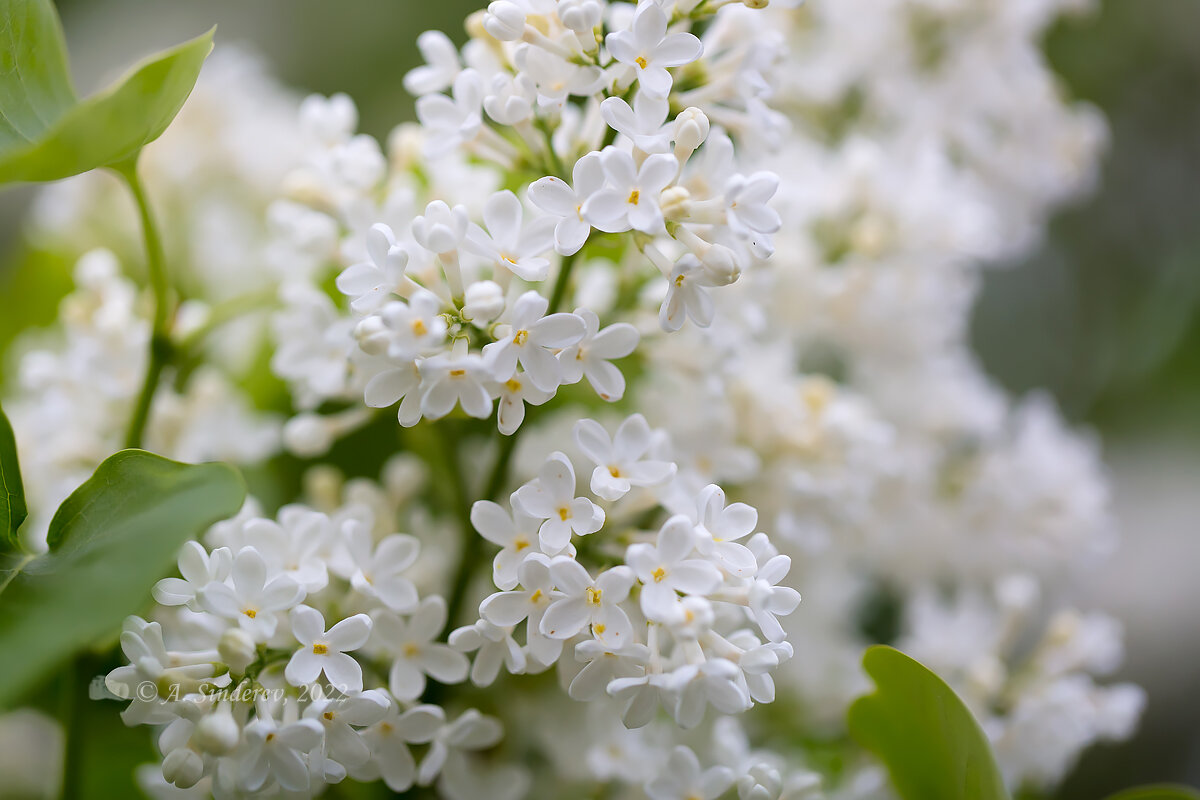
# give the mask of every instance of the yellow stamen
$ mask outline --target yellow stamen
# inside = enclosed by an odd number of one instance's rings
[[[519,346],[524,345],[528,339],[528,330],[522,329],[516,332],[513,338],[514,343]]]
[[[587,602],[590,605],[596,606],[600,605],[601,601],[602,590],[592,587],[586,588]]]
[[[251,609],[246,609],[243,613],[249,618],[254,619],[257,615],[256,609],[250,608]]]
[[[412,321],[411,328],[415,336],[424,336],[428,331],[427,327],[423,321],[419,318]]]
[[[519,552],[529,547],[531,543],[523,537],[517,537],[514,541],[513,545],[515,550]]]
[[[599,623],[592,625],[593,632],[597,635],[603,635],[606,629],[606,625]]]
[[[456,378],[464,376],[467,372],[463,369],[454,369],[449,371],[449,376]]]
[[[334,712],[327,711],[322,714],[324,719],[328,721],[332,721],[335,715]]]
[[[651,574],[655,582],[658,583],[665,579],[667,574],[664,568],[658,566]]]
[[[640,190],[634,189],[631,193],[627,199],[627,203],[634,205],[638,205],[640,197]]]
[[[412,642],[409,642],[404,645],[403,650],[405,657],[410,658],[416,657],[420,651],[420,646]]]
[[[530,603],[536,603],[543,597],[543,592],[539,589],[534,591],[530,597]]]
[[[635,63],[641,68],[644,69],[647,67],[648,63],[647,59],[643,56],[640,56],[635,59]]]
[[[318,643],[319,644],[314,644],[312,649],[314,654],[321,655],[327,654],[328,650],[327,645]]]
[[[561,507],[558,512],[562,521],[565,521],[571,518],[571,513],[568,507]]]
[[[610,466],[608,469],[612,477],[616,478],[620,478],[621,474],[620,469],[616,466]]]
[[[506,381],[505,385],[508,390],[515,393],[521,390],[522,384],[514,378]]]

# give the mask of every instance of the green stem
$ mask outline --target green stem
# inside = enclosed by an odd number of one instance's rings
[[[153,318],[145,376],[127,431],[125,447],[134,448],[140,447],[154,396],[164,368],[172,357],[173,349],[168,329],[171,312],[165,253],[160,233],[143,184],[137,169],[137,156],[112,168],[128,183],[139,213],[146,253],[148,277],[154,300]]]
[[[558,312],[566,294],[572,270],[578,257],[578,253],[563,257],[549,303],[548,313]]]

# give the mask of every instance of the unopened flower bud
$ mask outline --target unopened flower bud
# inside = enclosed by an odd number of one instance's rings
[[[582,33],[590,31],[602,23],[603,8],[597,0],[560,0],[557,10],[561,21],[565,27],[577,33]]]
[[[218,653],[234,674],[243,674],[246,669],[257,657],[257,651],[255,643],[249,634],[239,628],[232,628],[226,630],[221,636],[218,643]]]
[[[187,748],[177,748],[166,755],[163,761],[162,768],[164,780],[180,789],[187,789],[195,786],[203,776],[204,770],[203,761],[199,754]]]
[[[468,286],[465,293],[463,311],[466,317],[477,323],[485,323],[495,319],[505,308],[504,292],[498,284],[490,280],[476,282]]]
[[[678,115],[675,121],[674,139],[678,148],[686,149],[689,153],[699,147],[706,140],[710,130],[710,123],[708,117],[701,109],[694,107],[688,107]]]
[[[373,315],[364,319],[355,326],[354,335],[359,346],[364,352],[370,355],[380,355],[386,352],[390,337],[386,324],[380,316]]]
[[[192,741],[195,746],[204,752],[214,755],[224,755],[232,751],[237,745],[240,739],[241,731],[239,726],[228,709],[222,708],[215,712],[204,716],[197,722]]]
[[[302,413],[285,422],[283,433],[283,441],[287,450],[293,454],[302,457],[315,457],[327,452],[333,441],[334,431],[325,418],[315,413]]]
[[[492,36],[501,41],[515,41],[523,37],[525,25],[525,15],[521,8],[509,0],[495,0],[489,4],[483,23],[485,30]]]

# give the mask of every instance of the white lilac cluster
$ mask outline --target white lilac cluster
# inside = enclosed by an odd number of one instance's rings
[[[689,27],[713,14],[720,3],[552,3],[498,2],[470,20],[472,39],[460,54],[442,33],[423,33],[418,44],[428,63],[405,79],[417,98],[419,125],[398,127],[390,139],[386,158],[372,139],[354,133],[356,114],[345,96],[305,101],[301,117],[312,150],[288,180],[290,198],[275,205],[273,213],[292,222],[281,229],[282,247],[306,254],[285,277],[274,328],[279,345],[271,367],[290,383],[303,408],[361,396],[370,408],[394,406],[401,426],[442,418],[458,407],[471,418],[495,417],[500,431],[509,436],[523,423],[526,405],[543,405],[564,385],[586,381],[604,402],[622,399],[627,381],[613,362],[633,354],[641,336],[627,321],[605,324],[618,309],[600,296],[565,305],[577,260],[596,259],[585,246],[591,240],[622,257],[603,265],[596,280],[634,297],[650,291],[658,300],[661,329],[675,332],[689,319],[703,327],[714,319],[709,289],[733,283],[743,271],[773,251],[772,237],[782,223],[769,204],[779,185],[771,171],[740,171],[731,139],[777,122],[755,96],[759,65],[720,51],[710,56]],[[346,422],[303,412],[288,428],[288,445],[299,452],[318,455]],[[344,263],[335,285],[349,299],[347,314],[316,287],[331,261]]]
[[[326,513],[304,505],[285,505],[274,520],[258,516],[253,506],[183,548],[178,573],[155,585],[156,622],[130,616],[120,639],[128,663],[106,676],[110,692],[131,702],[122,715],[127,724],[161,725],[162,779],[178,789],[200,788],[221,797],[267,792],[310,794],[344,779],[383,780],[394,792],[438,782],[444,796],[464,800],[485,783],[491,796],[521,797],[528,777],[514,766],[486,774],[466,754],[496,746],[503,732],[498,721],[471,709],[450,722],[444,706],[422,701],[429,683],[492,685],[502,666],[513,674],[542,672],[560,660],[573,662],[568,693],[573,700],[613,702],[630,728],[646,726],[662,705],[684,730],[700,723],[711,704],[715,714],[737,714],[776,697],[771,673],[793,654],[778,619],[795,611],[801,596],[784,584],[791,560],[774,552],[750,506],[727,502],[719,486],[706,487],[677,514],[667,509],[682,502],[686,491],[674,484],[676,465],[659,457],[668,444],[638,414],[625,420],[612,438],[598,422],[582,420],[575,431],[579,445],[594,463],[588,492],[579,495],[573,464],[563,453],[552,453],[536,477],[512,492],[512,514],[491,501],[477,501],[470,514],[480,536],[501,548],[494,560],[494,583],[502,590],[480,603],[480,620],[438,641],[447,622],[447,602],[437,593],[421,597],[414,581],[421,544],[412,534],[386,533],[376,512],[397,510],[386,496],[361,486],[355,500]],[[666,519],[656,531],[642,531],[636,524],[661,505]],[[687,779],[663,772],[648,783]],[[611,557],[623,549],[623,563],[601,568]],[[739,774],[721,767],[726,787]],[[524,644],[513,638],[524,622]]]
[[[108,674],[105,685],[118,698],[132,700],[122,715],[126,723],[161,726],[157,741],[163,756],[161,782],[227,798],[272,793],[309,797],[349,776],[358,780],[381,780],[395,792],[440,781],[447,797],[474,797],[465,776],[480,773],[478,765],[466,765],[471,753],[494,746],[503,735],[500,722],[471,708],[450,720],[441,706],[419,702],[428,677],[449,685],[467,678],[467,657],[436,641],[446,623],[446,604],[438,594],[421,598],[409,575],[419,555],[419,540],[397,532],[380,537],[371,503],[356,501],[327,514],[302,505],[284,506],[275,519],[259,517],[250,505],[236,518],[213,527],[204,544],[189,542],[179,557],[179,578],[165,578],[154,587],[159,621],[130,617],[121,635],[121,647],[130,664]],[[519,797],[522,777],[511,770],[497,772],[497,797]],[[422,751],[419,764],[410,748]]]
[[[436,786],[446,798],[578,796],[850,800],[887,796],[886,777],[845,735],[845,708],[868,687],[857,665],[866,644],[891,641],[943,674],[982,720],[1013,789],[1053,787],[1092,741],[1129,735],[1143,701],[1138,688],[1099,682],[1121,659],[1120,627],[1101,615],[1071,610],[1050,587],[1112,545],[1107,489],[1095,442],[1069,429],[1044,397],[1013,401],[985,378],[965,335],[981,271],[1035,242],[1049,209],[1089,183],[1104,130],[1093,111],[1064,100],[1037,47],[1041,31],[1076,0],[810,0],[806,3],[708,0],[498,0],[469,18],[464,48],[431,31],[416,41],[426,63],[405,77],[419,116],[381,143],[357,132],[357,110],[345,95],[295,101],[242,57],[213,60],[177,122],[145,155],[151,201],[161,201],[174,287],[183,299],[171,332],[201,367],[169,371],[153,402],[146,446],[177,458],[256,462],[281,450],[316,459],[365,426],[378,438],[412,426],[382,481],[340,481],[331,462],[310,469],[305,506],[288,505],[272,520],[251,509],[183,550],[179,577],[159,584],[153,621],[131,620],[121,640],[130,665],[110,675],[112,691],[133,698],[126,720],[163,727],[148,789],[164,798],[189,783],[199,795],[312,794],[343,778]],[[137,263],[131,210],[105,178],[88,176],[50,188],[37,204],[37,245],[85,256],[56,330],[21,342],[18,380],[3,404],[15,427],[32,507],[46,513],[120,443],[144,366],[149,314],[121,267]],[[496,546],[491,596],[454,576],[456,560],[480,554],[479,536]],[[265,364],[289,391],[263,399]],[[464,703],[455,683],[494,687]],[[481,600],[477,622],[449,613]],[[554,669],[560,687],[528,676]],[[281,430],[265,404],[291,416]]]
[[[628,728],[649,724],[661,704],[683,729],[699,725],[709,704],[720,713],[736,714],[776,697],[771,674],[794,653],[777,618],[794,612],[801,596],[782,582],[791,568],[791,559],[776,552],[764,533],[756,533],[758,512],[743,503],[727,503],[723,489],[712,484],[693,494],[674,482],[676,467],[656,454],[656,437],[639,414],[626,419],[611,437],[602,425],[586,418],[575,425],[575,441],[592,468],[588,492],[579,497],[573,460],[560,451],[549,456],[532,479],[511,494],[511,513],[492,501],[478,501],[472,509],[472,522],[482,537],[502,547],[494,562],[493,579],[498,591],[479,604],[479,622],[451,634],[451,645],[478,652],[471,677],[480,686],[493,682],[503,661],[509,672],[540,671],[573,654],[568,695],[584,702],[612,696]],[[643,531],[637,522],[659,506],[672,513],[655,530]],[[524,623],[524,648],[514,644],[514,628]]]

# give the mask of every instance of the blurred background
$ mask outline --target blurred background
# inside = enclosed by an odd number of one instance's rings
[[[1096,192],[1058,213],[1037,251],[988,273],[972,327],[976,349],[989,374],[1015,394],[1041,387],[1052,392],[1070,420],[1098,431],[1112,475],[1116,508],[1124,536],[1119,553],[1075,589],[1083,606],[1104,609],[1125,621],[1128,653],[1122,676],[1148,688],[1150,702],[1139,734],[1132,742],[1090,750],[1058,795],[1063,800],[1090,800],[1119,785],[1168,780],[1200,786],[1200,580],[1200,404],[1200,3],[1195,0],[1105,0],[1092,15],[1064,20],[1047,36],[1046,52],[1070,95],[1097,105],[1109,120],[1111,143]],[[238,42],[263,54],[278,77],[301,92],[348,92],[358,103],[364,132],[381,136],[413,113],[400,79],[418,60],[413,42],[420,31],[438,27],[461,41],[461,20],[479,1],[345,0],[209,0],[199,3],[134,0],[59,0],[78,88],[85,93],[103,84],[136,55],[167,46],[218,23],[218,47]],[[31,288],[7,267],[19,242],[18,227],[30,195],[25,190],[0,194],[0,297],[26,297]],[[21,307],[8,302],[0,319],[0,349],[19,327],[51,321],[57,297],[42,297]],[[134,731],[130,742],[139,753],[147,746],[143,731]]]

